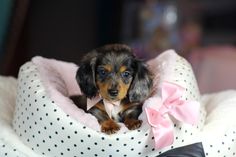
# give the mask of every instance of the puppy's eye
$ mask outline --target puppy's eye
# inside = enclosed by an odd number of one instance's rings
[[[99,69],[98,70],[98,74],[101,76],[106,76],[107,72],[105,69],[101,68]]]
[[[121,76],[124,78],[128,78],[132,75],[131,74],[129,71],[125,71],[121,73]]]

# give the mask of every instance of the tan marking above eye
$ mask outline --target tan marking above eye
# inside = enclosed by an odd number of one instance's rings
[[[103,65],[105,66],[100,66],[102,67],[109,72],[113,71],[112,70],[112,66],[110,65]]]
[[[127,70],[127,67],[125,66],[121,66],[119,70],[120,74],[121,73]]]

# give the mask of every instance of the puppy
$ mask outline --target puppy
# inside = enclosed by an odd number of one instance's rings
[[[77,72],[76,77],[78,83],[82,92],[86,97],[81,99],[77,99],[76,104],[87,112],[95,116],[101,126],[101,131],[108,134],[112,134],[117,132],[121,127],[115,122],[123,122],[127,128],[131,130],[136,129],[140,127],[143,121],[137,119],[142,111],[142,104],[145,99],[150,95],[150,90],[152,86],[152,76],[150,72],[147,68],[145,64],[139,60],[135,58],[130,47],[122,44],[113,44],[111,45],[106,45],[100,48],[94,50],[89,53],[83,58],[80,66]],[[87,110],[86,104],[86,99],[87,98],[92,99],[97,98],[100,97],[100,99],[94,106]],[[105,105],[108,103],[108,106]]]

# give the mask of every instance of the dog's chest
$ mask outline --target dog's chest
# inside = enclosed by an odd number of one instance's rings
[[[114,120],[118,122],[120,122],[122,118],[121,117],[120,113],[123,109],[122,105],[120,101],[112,102],[108,101],[104,99],[103,102],[105,109],[109,117]]]
[[[113,110],[111,111],[111,115],[112,119],[113,119],[118,122],[121,121],[121,118],[119,113],[122,111],[122,106],[120,105],[118,106],[114,106]]]

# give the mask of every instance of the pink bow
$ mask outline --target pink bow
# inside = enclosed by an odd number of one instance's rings
[[[155,143],[155,147],[159,149],[172,144],[174,140],[173,126],[172,123],[171,118],[170,120],[169,115],[173,116],[176,119],[182,122],[188,123],[191,124],[195,124],[198,120],[199,109],[200,105],[199,102],[195,101],[186,101],[181,99],[181,97],[184,91],[184,88],[180,87],[179,85],[167,82],[163,82],[161,90],[162,98],[161,102],[157,99],[153,98],[149,103],[153,103],[153,101],[158,100],[155,102],[157,102],[156,106],[148,107],[145,108],[146,113],[148,121],[152,128],[152,130],[154,137]],[[157,109],[158,104],[159,105],[160,105],[159,109]]]
[[[111,102],[106,100],[107,99],[102,99],[101,96],[96,96],[95,98],[91,99],[87,99],[87,110],[88,110],[98,103],[99,101],[103,100],[103,103],[106,111],[110,118],[112,117],[112,113],[115,112],[116,112],[117,106],[121,105],[120,104],[120,101]]]

